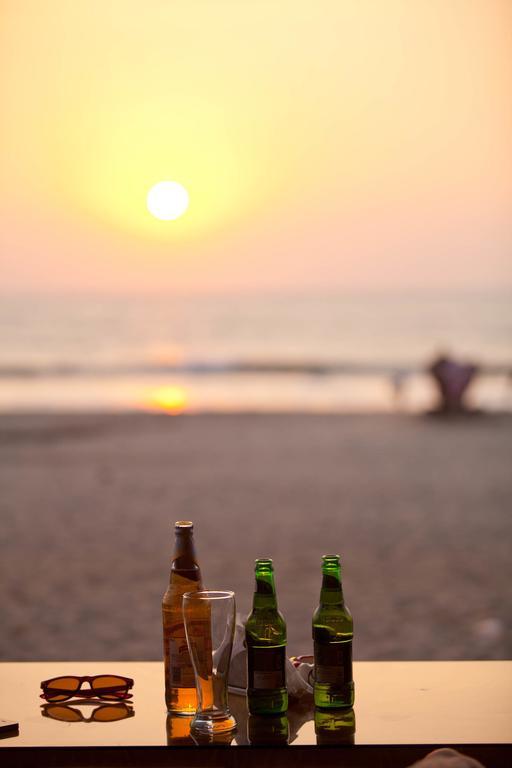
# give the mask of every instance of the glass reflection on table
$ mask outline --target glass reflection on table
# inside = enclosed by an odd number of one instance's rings
[[[166,717],[167,746],[193,746],[198,745],[205,746],[229,746],[233,740],[236,731],[232,730],[215,734],[202,734],[195,732],[191,732],[191,726],[194,715],[177,715],[168,713]]]
[[[68,723],[89,722],[102,723],[110,723],[119,721],[135,715],[135,713],[132,705],[123,702],[113,703],[100,703],[86,699],[77,699],[72,705],[65,703],[50,702],[41,706],[41,716]],[[95,708],[90,712],[82,711],[81,706]]]
[[[195,731],[192,734],[193,743],[199,746],[230,746],[235,736],[236,729],[230,729],[232,730],[209,734],[205,733],[199,733]]]
[[[315,708],[314,716],[315,730],[318,745],[328,744],[333,745],[354,744],[354,737],[356,728],[355,719],[355,713],[353,709],[331,709],[333,710]]]

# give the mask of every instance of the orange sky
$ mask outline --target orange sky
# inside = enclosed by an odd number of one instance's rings
[[[195,291],[402,288],[410,286],[487,288],[512,283],[511,259],[512,226],[512,4],[507,0],[246,0],[43,0],[3,0],[0,30],[0,200],[1,216],[0,291]],[[174,179],[188,187],[191,204],[186,216],[174,222],[156,221],[145,209],[147,188],[163,179]]]

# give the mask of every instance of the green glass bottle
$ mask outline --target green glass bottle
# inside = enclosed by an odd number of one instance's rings
[[[353,623],[351,615],[344,601],[342,588],[340,559],[339,555],[328,555],[323,557],[322,570],[323,577],[319,604],[313,616],[314,662],[314,702],[316,707],[327,708],[335,708],[352,707],[354,700],[354,687],[352,669],[352,653]]]
[[[249,712],[254,715],[269,714],[281,714],[288,709],[288,697],[286,685],[286,623],[278,609],[274,579],[273,563],[271,559],[257,559],[255,566],[256,583],[252,611],[245,624],[245,634],[247,650],[247,695]]]

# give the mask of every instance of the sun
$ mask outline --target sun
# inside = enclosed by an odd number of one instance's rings
[[[185,213],[189,205],[189,195],[184,186],[177,182],[173,181],[162,181],[152,186],[147,195],[147,207],[150,213],[156,218],[163,221],[169,221],[176,220]]]

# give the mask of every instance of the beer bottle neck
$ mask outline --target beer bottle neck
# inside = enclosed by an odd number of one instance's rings
[[[171,581],[174,573],[182,574],[194,580],[200,581],[200,571],[195,550],[192,527],[186,528],[177,528],[171,566]]]
[[[339,557],[325,557],[322,566],[322,583],[320,597],[320,605],[329,605],[338,604],[343,605],[344,601],[343,594],[341,576],[341,569]]]
[[[275,586],[273,568],[264,565],[256,568],[255,577],[255,589],[253,603],[254,610],[263,609],[273,609],[277,610],[277,600]]]

